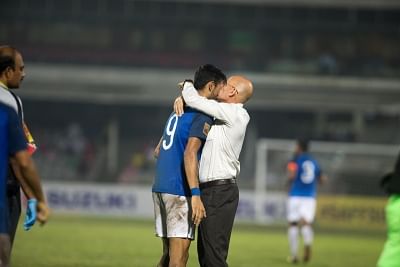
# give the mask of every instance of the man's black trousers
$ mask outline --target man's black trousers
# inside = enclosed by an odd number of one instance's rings
[[[201,190],[201,198],[206,210],[206,218],[203,219],[198,228],[198,254],[199,262],[201,267],[224,267],[228,266],[226,260],[228,255],[229,245],[232,229],[239,199],[239,191],[236,183],[232,184],[218,185],[205,188]]]

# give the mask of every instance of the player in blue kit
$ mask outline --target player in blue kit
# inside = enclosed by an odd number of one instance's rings
[[[17,114],[10,108],[0,103],[0,266],[8,266],[10,253],[10,238],[8,233],[9,229],[8,222],[8,209],[6,191],[6,182],[7,168],[9,161],[9,156],[21,150],[25,150],[27,146],[26,144],[26,140],[23,134]]]
[[[38,216],[38,220],[43,223],[47,221],[48,213],[48,209],[44,201],[44,197],[37,172],[35,168],[28,152],[27,142],[23,132],[21,122],[16,112],[11,108],[4,104],[0,103],[0,267],[5,267],[9,266],[10,253],[11,247],[11,241],[9,233],[9,227],[10,227],[8,218],[9,214],[6,191],[7,177],[7,171],[10,158],[21,168],[22,176],[27,185],[38,201],[37,206]]]
[[[177,267],[186,266],[189,254],[190,243],[194,238],[195,227],[205,215],[205,210],[200,198],[200,194],[198,178],[198,162],[201,155],[201,151],[213,122],[212,118],[200,112],[190,108],[185,108],[185,113],[181,116],[172,113],[168,119],[162,137],[156,150],[157,159],[156,176],[152,187],[156,227],[156,235],[163,239],[163,254],[157,266],[162,267],[172,266]],[[226,76],[218,69],[211,65],[203,65],[195,72],[194,85],[198,90],[199,94],[207,98],[215,98],[222,87],[226,85]]]
[[[308,153],[308,142],[305,140],[298,140],[296,146],[294,158],[287,165],[289,184],[289,196],[287,206],[287,217],[289,224],[288,235],[290,250],[290,256],[288,261],[294,263],[298,262],[297,252],[298,250],[298,245],[299,227],[300,227],[304,245],[304,252],[303,261],[308,262],[311,257],[311,248],[313,240],[313,233],[312,224],[314,220],[316,207],[316,200],[317,182],[323,182],[327,179],[322,173],[318,162]]]

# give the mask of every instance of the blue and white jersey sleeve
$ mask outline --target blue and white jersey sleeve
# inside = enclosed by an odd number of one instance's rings
[[[213,120],[210,116],[206,115],[203,113],[198,113],[198,114],[194,116],[193,122],[189,133],[189,137],[196,137],[204,141],[206,140],[209,131],[213,122]]]
[[[11,109],[8,109],[9,118],[8,123],[8,151],[9,155],[13,155],[18,152],[27,149],[27,141],[22,129],[22,124],[19,117],[15,111]]]
[[[4,104],[0,103],[0,118],[2,130],[2,139],[4,143],[3,148],[6,148],[8,155],[12,155],[19,151],[27,149],[27,141],[22,128],[22,123],[19,116],[17,114],[15,110],[10,107]]]

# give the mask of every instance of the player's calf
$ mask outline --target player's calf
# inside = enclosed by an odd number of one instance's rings
[[[311,246],[309,245],[305,245],[304,248],[303,262],[307,263],[308,262],[311,260]]]
[[[168,267],[169,265],[169,242],[168,238],[162,238],[163,246],[163,252],[160,260],[158,264],[157,263],[157,267]]]
[[[191,239],[181,238],[169,238],[169,267],[185,267],[187,263],[189,256],[189,248],[191,243]]]
[[[304,248],[303,261],[306,262],[310,261],[311,257],[311,248],[313,241],[313,237],[314,235],[313,230],[310,224],[305,224],[307,225],[302,226],[301,230],[303,238],[304,244]]]

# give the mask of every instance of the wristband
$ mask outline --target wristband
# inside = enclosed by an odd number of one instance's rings
[[[191,195],[194,196],[200,196],[200,189],[197,187],[193,188],[191,188]]]

